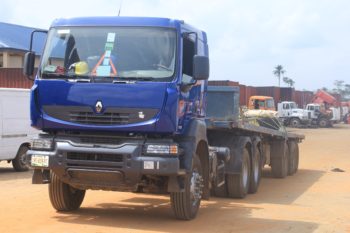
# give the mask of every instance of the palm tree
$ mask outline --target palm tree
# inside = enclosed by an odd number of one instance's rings
[[[286,77],[283,77],[283,82],[284,82],[290,87],[294,87],[295,81],[290,78]]]
[[[283,77],[283,75],[286,71],[284,69],[282,65],[278,65],[275,67],[275,71],[274,69],[273,73],[277,78],[278,76],[278,82],[280,88],[280,80],[282,75]]]

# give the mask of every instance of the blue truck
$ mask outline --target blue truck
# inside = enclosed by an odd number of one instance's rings
[[[26,160],[34,170],[32,182],[36,184],[49,184],[49,195],[52,206],[59,211],[72,211],[80,208],[87,189],[170,194],[170,204],[177,219],[190,220],[196,216],[202,199],[207,200],[211,195],[232,198],[243,198],[249,193],[258,191],[263,165],[270,165],[274,176],[281,178],[295,173],[298,168],[299,151],[298,144],[305,136],[289,133],[275,119],[267,117],[247,118],[240,113],[238,87],[208,86],[209,70],[209,53],[206,33],[191,26],[183,21],[163,18],[128,17],[87,17],[85,18],[58,19],[53,22],[48,32],[35,30],[32,34],[31,45],[35,33],[47,33],[47,39],[40,65],[33,79],[35,53],[31,50],[25,55],[24,74],[35,81],[31,90],[31,126],[42,131],[38,137],[33,139]]]

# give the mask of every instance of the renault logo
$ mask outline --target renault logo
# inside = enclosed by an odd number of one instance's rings
[[[101,101],[97,101],[95,107],[95,109],[97,113],[101,113],[101,112],[103,108],[102,102]]]

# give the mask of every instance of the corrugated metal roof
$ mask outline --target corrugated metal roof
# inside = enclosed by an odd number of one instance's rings
[[[30,38],[31,32],[37,28],[26,27],[24,26],[6,23],[0,22],[0,50],[6,49],[9,50],[16,50],[25,51],[29,50]],[[41,55],[46,38],[46,35],[42,33],[37,33],[34,37],[33,49],[37,55]]]

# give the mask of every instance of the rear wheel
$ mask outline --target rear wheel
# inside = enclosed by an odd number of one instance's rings
[[[250,156],[248,151],[245,147],[243,150],[242,161],[242,166],[241,173],[239,174],[233,174],[235,175],[230,174],[226,176],[228,196],[232,198],[244,198],[247,194],[249,190],[251,168]]]
[[[261,163],[261,154],[258,146],[257,145],[254,149],[254,155],[252,156],[251,167],[251,172],[249,189],[249,193],[256,193],[258,189],[260,183],[261,177],[261,168],[262,170]]]
[[[298,143],[294,141],[293,141],[289,143],[289,158],[288,171],[288,175],[292,175],[296,173],[298,169],[299,159],[299,152]]]
[[[299,119],[297,118],[292,118],[290,122],[290,126],[297,128],[300,127],[301,123]]]
[[[182,192],[174,192],[170,193],[170,199],[172,208],[176,217],[177,218],[183,220],[188,220],[193,219],[196,215],[200,206],[202,196],[203,188],[203,174],[200,160],[197,154],[193,157],[191,173],[185,177],[185,181],[184,185],[185,190]]]
[[[271,170],[274,177],[279,178],[283,178],[287,176],[288,172],[288,148],[287,144],[283,141],[284,142],[276,142],[273,144],[271,156]]]
[[[26,171],[28,171],[29,167],[27,164],[26,159],[26,154],[29,148],[26,146],[21,146],[17,153],[17,154],[14,160],[12,160],[12,165],[15,170],[19,172]]]
[[[48,187],[49,191],[49,195],[52,206],[58,211],[70,211],[77,210],[81,205],[85,196],[85,190],[82,190],[76,189],[71,186],[67,184],[62,182],[56,174],[52,172],[51,175],[51,181]]]

